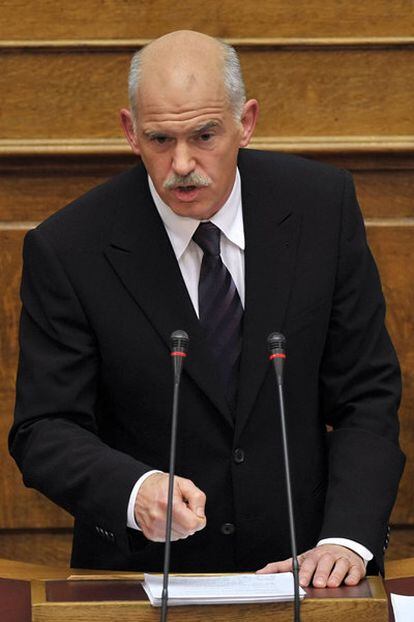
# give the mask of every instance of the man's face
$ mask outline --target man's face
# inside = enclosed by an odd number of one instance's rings
[[[201,219],[208,219],[223,206],[233,187],[236,171],[238,148],[247,144],[253,128],[246,134],[245,123],[235,119],[225,94],[224,87],[218,79],[212,83],[194,84],[173,81],[161,89],[146,83],[141,87],[137,103],[137,117],[131,145],[136,154],[140,155],[160,197],[178,215]]]

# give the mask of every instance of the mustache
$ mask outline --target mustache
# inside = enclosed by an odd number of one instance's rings
[[[206,187],[212,184],[212,180],[208,177],[200,174],[196,172],[192,172],[187,175],[182,176],[174,174],[169,177],[163,184],[164,189],[170,190],[176,188],[180,186],[185,186]]]

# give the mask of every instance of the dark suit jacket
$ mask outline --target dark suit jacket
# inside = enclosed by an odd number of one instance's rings
[[[398,444],[397,412],[401,380],[395,354],[384,326],[384,303],[375,265],[369,252],[350,174],[299,158],[244,150],[239,156],[246,244],[245,259],[246,298],[238,402],[235,425],[219,383],[204,335],[193,309],[167,235],[149,194],[145,170],[141,164],[94,190],[63,209],[26,236],[22,287],[21,350],[17,389],[16,417],[10,438],[11,451],[23,473],[25,484],[37,488],[75,516],[72,564],[79,567],[161,570],[164,545],[148,542],[142,534],[126,528],[127,501],[135,481],[150,468],[168,470],[172,377],[168,338],[174,329],[186,329],[192,341],[182,380],[176,473],[194,481],[207,495],[207,527],[196,535],[172,545],[172,570],[211,571],[254,570],[268,562],[290,556],[280,425],[276,404],[274,376],[267,359],[266,340],[271,331],[281,331],[288,337],[285,390],[299,552],[313,546],[320,537],[338,536],[355,539],[373,551],[381,568],[388,519],[404,462]],[[334,429],[327,435],[326,423]]]

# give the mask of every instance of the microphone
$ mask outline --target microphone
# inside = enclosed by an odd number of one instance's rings
[[[170,337],[171,345],[171,356],[173,361],[174,377],[175,382],[181,372],[184,358],[187,356],[187,352],[189,340],[188,334],[182,330],[177,330],[172,333]]]
[[[179,389],[182,369],[184,360],[187,355],[187,351],[189,340],[188,334],[182,330],[175,330],[170,337],[172,363],[173,361],[174,386],[172,416],[170,448],[169,477],[168,486],[167,513],[163,577],[162,601],[161,612],[161,622],[166,622],[168,609],[168,588],[170,557],[171,534],[172,520],[173,492],[175,468],[176,440],[177,430]]]
[[[269,360],[273,363],[278,389],[281,426],[285,473],[288,507],[290,534],[292,558],[292,565],[294,584],[294,622],[300,622],[299,571],[297,552],[292,494],[287,435],[285,417],[285,410],[283,388],[283,377],[284,365],[286,358],[286,338],[280,333],[273,332],[269,335],[267,340],[269,355]]]

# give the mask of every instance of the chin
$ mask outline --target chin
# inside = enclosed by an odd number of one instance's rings
[[[187,204],[185,205],[178,205],[170,206],[173,211],[179,216],[193,218],[199,220],[207,220],[213,216],[218,210],[211,208],[205,208],[195,205]]]

